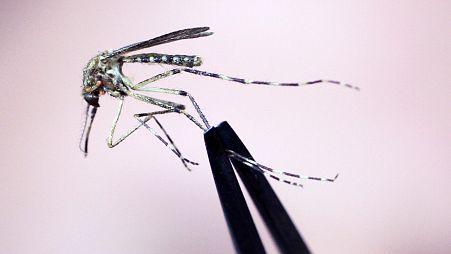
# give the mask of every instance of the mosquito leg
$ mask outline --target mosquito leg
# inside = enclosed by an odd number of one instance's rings
[[[181,158],[181,153],[178,149],[178,151],[172,147],[171,148],[171,144],[170,144],[165,140],[152,128],[144,121],[149,120],[149,119],[144,120],[138,119],[144,126],[145,127],[156,137],[166,146],[180,158],[183,160],[184,161],[193,165],[200,165],[196,162],[194,162],[186,158]],[[138,118],[139,118],[139,116],[135,116]],[[154,117],[155,119],[157,118],[155,117]]]
[[[188,93],[186,91],[174,89],[149,87],[143,88],[148,84],[160,79],[179,73],[183,71],[199,75],[213,77],[245,84],[275,85],[282,86],[292,86],[309,85],[319,83],[324,83],[341,84],[340,82],[328,80],[319,80],[301,83],[279,83],[260,81],[253,81],[229,77],[224,75],[200,71],[188,68],[180,68],[171,70],[148,79],[135,85],[132,89],[147,92],[155,92],[185,96],[189,97],[199,115],[207,128],[202,127],[195,119],[195,118],[181,110],[175,110],[180,113],[184,114],[193,122],[197,125],[205,132],[210,126],[205,116],[200,109],[200,108],[192,96]],[[289,184],[302,187],[302,184],[292,181],[286,180],[276,176],[277,175],[284,177],[293,177],[293,178],[332,182],[336,180],[338,174],[333,178],[314,177],[291,173],[280,170],[274,169],[258,163],[251,159],[238,154],[233,151],[228,151],[231,157],[247,165],[253,169],[261,172],[276,180]],[[359,89],[355,87],[345,84],[346,87],[350,88]]]
[[[289,83],[281,82],[277,82],[259,81],[240,78],[233,77],[215,73],[208,72],[190,68],[184,68],[179,70],[197,75],[210,77],[245,84],[267,85],[276,86],[303,86],[316,84],[321,83],[327,83],[336,85],[340,85],[351,89],[360,90],[360,88],[356,86],[353,86],[349,84],[338,81],[332,80],[321,79],[312,81],[302,82],[292,82],[294,83],[288,82]]]
[[[185,91],[181,90],[166,88],[147,87],[145,88],[140,88],[136,90],[147,92],[152,92],[170,94],[185,96],[189,98],[194,107],[201,119],[205,126],[205,128],[201,127],[204,131],[205,131],[211,127],[206,117],[202,111],[201,111],[200,107],[192,95]]]
[[[134,93],[128,90],[127,95],[138,100],[151,104],[170,110],[176,110],[174,109],[180,110],[184,110],[185,106],[181,104],[176,103],[169,101],[157,99],[152,97],[140,94]]]
[[[190,170],[187,166],[185,162],[195,165],[198,165],[198,163],[193,162],[183,157],[179,149],[175,145],[175,144],[169,135],[161,124],[154,115],[160,114],[175,113],[181,114],[185,116],[192,122],[205,132],[208,130],[192,116],[188,113],[182,110],[175,109],[173,110],[167,110],[145,113],[135,114],[134,117],[143,125],[155,136],[163,143],[169,148],[180,158],[187,169]],[[154,119],[157,124],[163,132],[169,141],[169,143],[166,141],[151,128],[147,123],[150,119]],[[144,120],[140,118],[145,116]]]
[[[139,114],[135,114],[134,117],[143,125],[155,136],[164,144],[177,155],[185,167],[188,171],[191,171],[187,164],[188,163],[195,165],[199,164],[191,161],[183,157],[183,156],[180,150],[178,149],[173,140],[162,125],[154,115],[157,114],[161,114],[172,113],[175,111],[161,111],[159,112],[143,113]],[[159,134],[157,134],[155,130],[148,125],[147,122],[151,119],[153,119],[157,124],[164,134],[169,142],[168,142],[162,138]],[[140,118],[145,116],[144,120]]]
[[[151,83],[167,77],[177,74],[181,73],[181,71],[185,68],[175,68],[156,75],[152,77],[142,81],[130,87],[134,90],[141,90],[139,89]]]
[[[259,81],[247,79],[233,77],[221,74],[203,71],[191,68],[176,68],[171,70],[170,70],[154,76],[139,83],[133,86],[132,85],[132,89],[137,90],[151,83],[164,78],[183,72],[191,73],[192,74],[220,79],[239,83],[244,84],[266,85],[277,86],[304,86],[317,84],[322,83],[326,83],[335,85],[339,85],[344,87],[356,90],[360,90],[360,88],[340,81],[321,79],[311,81],[301,82],[279,82]]]
[[[113,122],[110,132],[107,139],[107,144],[109,148],[113,148],[124,140],[130,135],[138,129],[142,125],[139,125],[133,128],[128,131],[118,139],[119,140],[113,141],[113,139],[114,133],[122,111],[124,99],[122,96],[119,100],[118,109],[114,119]]]
[[[205,132],[208,130],[191,115],[183,110],[174,109],[172,110],[167,110],[145,113],[135,114],[134,117],[143,125],[155,136],[164,144],[174,152],[182,161],[182,162],[187,169],[190,170],[188,166],[187,166],[185,162],[195,165],[198,165],[198,163],[189,160],[183,157],[179,149],[175,145],[172,139],[161,124],[154,115],[161,114],[174,113],[178,113],[183,115]],[[156,133],[154,129],[150,127],[147,123],[150,119],[154,119],[158,126],[162,130],[166,137],[169,142],[165,141],[161,136]],[[146,117],[142,120],[141,117]]]
[[[194,106],[198,112],[202,119],[205,125],[205,127],[201,124],[192,116],[184,111],[185,107],[184,105],[168,101],[158,99],[148,96],[140,94],[135,93],[128,91],[127,95],[138,100],[164,108],[168,110],[184,114],[186,117],[194,123],[201,129],[205,132],[210,126],[204,115],[196,102],[193,97],[184,91],[173,90],[169,93],[174,93],[177,91],[180,93],[186,93],[181,95],[189,96]],[[123,104],[120,104],[118,115],[119,115]],[[123,98],[120,99],[123,100]],[[163,90],[165,89],[160,89]],[[117,123],[117,118],[116,121]]]
[[[188,92],[181,90],[164,88],[144,87],[147,85],[161,79],[183,72],[187,72],[193,74],[210,77],[231,81],[246,84],[270,85],[279,86],[296,86],[311,85],[319,83],[329,83],[339,85],[358,90],[360,88],[337,81],[329,80],[318,80],[306,82],[294,83],[282,83],[262,81],[255,81],[232,77],[220,74],[202,71],[190,68],[176,68],[154,76],[135,85],[130,86],[131,89],[140,91],[155,92],[187,96],[190,100],[204,124],[207,130],[211,127],[208,121],[195,100]],[[165,103],[150,97],[144,98],[145,96],[132,93],[129,94],[140,100],[144,101],[167,108],[164,104],[172,103],[171,107],[177,107],[177,105],[171,102],[162,101]],[[183,108],[179,106],[178,107],[183,110]]]
[[[253,170],[257,171],[263,174],[264,175],[281,182],[291,185],[297,186],[302,188],[304,186],[299,182],[295,181],[291,181],[283,179],[272,174],[267,172],[267,171],[261,169],[260,167],[256,166],[255,166],[248,161],[250,161],[255,162],[252,160],[239,160],[240,162],[249,167]],[[230,157],[234,157],[230,154],[229,152]]]
[[[307,176],[296,174],[291,173],[271,168],[264,165],[258,163],[251,159],[238,154],[233,151],[228,151],[231,157],[234,158],[247,165],[253,169],[259,171],[268,176],[276,180],[289,184],[302,187],[303,186],[299,182],[286,180],[281,178],[282,177],[288,177],[297,178],[303,180],[307,179],[310,180],[326,181],[333,182],[338,176],[338,175],[333,179]],[[202,118],[206,120],[205,117],[192,96],[187,93],[187,92],[180,90],[165,88],[159,88],[149,87],[147,88],[140,88],[139,91],[154,92],[164,93],[185,96],[189,96],[199,114]],[[180,113],[185,114],[185,116],[199,126],[202,130],[207,131],[191,116],[183,111],[177,111]],[[208,128],[210,128],[208,124]],[[280,177],[275,175],[279,175]]]
[[[173,108],[171,109],[148,113],[136,114],[134,115],[140,123],[139,125],[131,129],[114,143],[113,138],[115,128],[122,110],[123,98],[120,101],[118,111],[113,123],[108,140],[108,147],[114,147],[143,125],[164,144],[174,152],[181,160],[185,167],[189,170],[189,168],[186,163],[197,165],[189,160],[185,159],[164,128],[154,116],[158,114],[179,113],[184,115],[205,132],[207,129],[200,124],[195,118],[183,110]],[[251,159],[241,155],[233,151],[228,150],[229,155],[233,158],[250,167],[276,180],[292,185],[302,187],[301,183],[294,181],[290,181],[277,176],[298,178],[302,180],[303,179],[323,181],[334,182],[338,175],[333,179],[327,178],[313,177],[290,173],[285,171],[274,169],[258,163]],[[166,141],[151,128],[147,123],[150,119],[154,119],[169,141],[169,142]],[[172,93],[176,94],[178,90],[168,89],[168,93]],[[139,118],[144,117],[144,120]],[[161,91],[165,90],[164,87]]]
[[[122,111],[123,105],[123,98],[120,98],[118,110],[114,119],[113,124],[108,137],[107,140],[108,147],[112,148],[116,146],[124,140],[138,129],[145,124],[147,129],[152,129],[145,123],[148,121],[155,115],[159,114],[163,114],[177,112],[173,110],[165,110],[148,113],[145,113],[148,117],[144,120],[138,119],[140,120],[140,124],[132,128],[114,142],[114,137],[115,129]],[[189,169],[185,163],[189,163],[194,165],[198,165],[198,164],[187,159],[182,157],[180,151],[173,145],[175,149],[171,149],[168,144],[163,138],[154,131],[150,132],[155,135],[161,142],[170,148],[182,161],[185,167]],[[163,130],[166,135],[170,139],[165,131]],[[157,124],[160,125],[158,121]],[[137,115],[134,116],[137,117]],[[155,119],[157,122],[156,118]]]
[[[144,95],[131,92],[127,92],[129,96],[142,101],[165,108],[169,110],[184,114],[188,118],[200,128],[205,132],[210,126],[206,118],[200,109],[200,108],[196,102],[193,97],[186,92],[178,90],[172,89],[166,89],[171,92],[164,92],[167,93],[171,93],[176,94],[177,92],[181,95],[188,96],[193,104],[205,125],[205,127],[200,124],[196,119],[184,111],[185,107],[184,105],[168,101],[161,100]],[[165,90],[163,87],[160,92]],[[141,90],[144,91],[146,90]]]
[[[107,143],[109,148],[113,148],[119,144],[138,129],[144,124],[141,123],[134,127],[129,130],[118,139],[114,141],[114,136],[115,130],[117,125],[122,111],[124,98],[120,98],[119,101],[118,109],[111,128],[110,131],[109,135],[107,139]],[[162,112],[171,111],[169,110],[163,110]]]
[[[312,180],[321,181],[334,182],[338,178],[338,174],[333,178],[314,177],[298,174],[291,173],[281,170],[271,168],[261,164],[247,157],[241,155],[231,150],[227,150],[230,156],[231,157],[254,169],[263,173],[270,176],[270,177],[279,181],[282,181],[288,184],[298,185],[297,183],[285,180],[278,177],[274,175],[278,175],[284,177],[288,177],[297,178],[303,180]]]

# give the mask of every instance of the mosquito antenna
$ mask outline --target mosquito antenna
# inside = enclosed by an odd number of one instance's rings
[[[90,105],[87,105],[85,113],[85,118],[83,130],[82,134],[80,138],[79,147],[82,152],[83,152],[85,157],[87,156],[88,152],[88,145],[89,137],[93,121],[97,111],[97,107],[92,107],[92,111],[91,109],[89,124],[88,123],[88,118]]]

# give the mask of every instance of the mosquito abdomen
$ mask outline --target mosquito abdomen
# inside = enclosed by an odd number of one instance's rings
[[[124,56],[119,60],[125,63],[137,63],[135,62],[144,63],[158,63],[172,65],[190,67],[199,66],[202,64],[202,60],[199,56],[189,55],[173,55],[153,53],[149,53],[147,54],[139,54],[128,56]]]

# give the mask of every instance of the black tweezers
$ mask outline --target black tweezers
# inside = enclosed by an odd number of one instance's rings
[[[281,253],[311,253],[274,191],[263,174],[230,157],[225,150],[231,150],[245,157],[253,158],[237,135],[227,122],[222,122],[219,126],[210,128],[204,135],[205,142],[212,171],[218,193],[222,207],[235,248],[238,253],[266,253],[233,170],[232,164],[240,177],[274,239]]]

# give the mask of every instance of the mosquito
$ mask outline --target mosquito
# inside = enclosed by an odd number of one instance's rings
[[[186,39],[191,39],[209,36],[213,34],[208,27],[196,27],[173,32],[151,39],[133,44],[114,50],[110,50],[102,52],[90,59],[83,71],[83,79],[82,96],[87,103],[84,128],[79,145],[82,152],[87,156],[89,136],[94,119],[98,109],[100,96],[108,94],[118,100],[118,108],[111,127],[107,140],[108,147],[112,148],[118,145],[138,129],[143,126],[147,129],[179,158],[186,169],[190,170],[189,165],[197,165],[199,164],[184,157],[157,117],[161,115],[174,113],[185,117],[205,133],[211,126],[192,95],[186,91],[152,86],[158,80],[182,73],[186,73],[225,80],[248,85],[293,86],[301,86],[325,83],[342,86],[358,90],[359,88],[342,82],[331,80],[317,80],[305,82],[287,83],[260,81],[238,78],[200,70],[193,68],[202,65],[201,57],[194,55],[174,55],[154,53],[146,53],[127,55],[128,53],[158,45]],[[305,179],[332,182],[337,178],[338,174],[333,178],[313,177],[270,168],[228,149],[229,156],[274,179],[289,184],[302,187],[300,181]],[[139,123],[117,139],[113,138],[122,110],[125,98],[132,98],[142,102],[160,107],[160,110],[143,113],[139,113],[132,115]],[[165,64],[174,67],[170,70],[166,71],[137,83],[132,82],[128,76],[123,73],[122,66],[129,63]],[[185,105],[152,97],[146,94],[171,94],[186,97],[193,106],[200,120],[185,111]],[[160,130],[161,135],[153,128],[148,125],[150,120],[154,121]],[[292,178],[299,180],[287,180]]]

